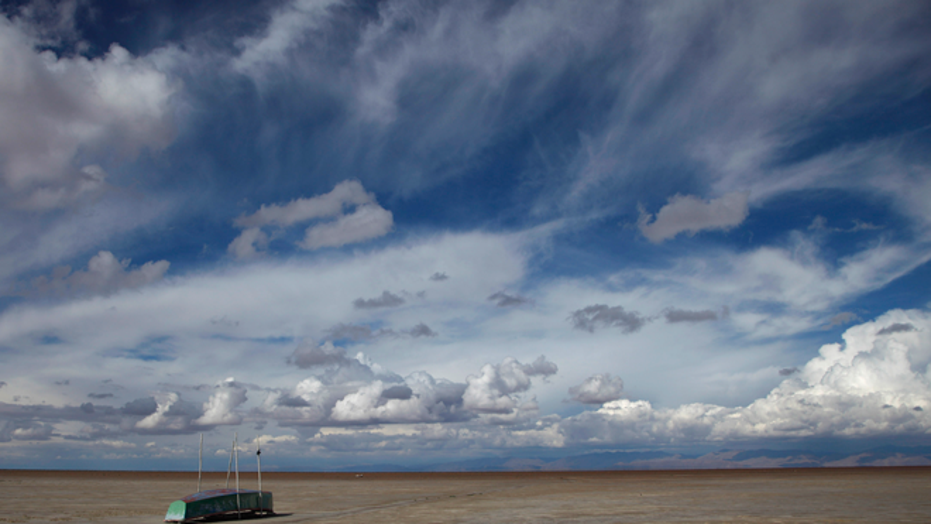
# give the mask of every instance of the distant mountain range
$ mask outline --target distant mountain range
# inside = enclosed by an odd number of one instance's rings
[[[856,453],[828,452],[818,452],[806,450],[723,450],[700,455],[680,455],[660,451],[630,452],[623,451],[590,453],[555,459],[493,457],[438,464],[417,468],[412,468],[388,464],[354,466],[339,471],[423,471],[446,472],[485,471],[629,470],[706,469],[767,468],[867,467],[886,466],[931,466],[931,446],[917,447],[884,446]]]

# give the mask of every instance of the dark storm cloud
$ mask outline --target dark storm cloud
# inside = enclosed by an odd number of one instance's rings
[[[791,368],[783,368],[779,370],[779,375],[784,376],[789,376],[797,373],[800,371],[798,367],[793,367]]]
[[[393,399],[406,400],[411,398],[413,393],[412,389],[405,385],[396,385],[385,389],[381,393],[382,398],[389,399]]]
[[[593,333],[596,328],[609,327],[619,327],[623,333],[633,333],[642,328],[648,320],[635,311],[628,312],[621,306],[610,307],[602,304],[595,304],[573,312],[569,318],[575,329],[584,330]]]
[[[532,303],[532,300],[519,295],[510,295],[503,292],[498,292],[486,298],[487,300],[496,302],[496,307],[513,307]]]
[[[288,395],[281,395],[276,402],[277,405],[285,407],[289,407],[298,408],[307,407],[311,405],[308,401],[302,398]]]
[[[447,280],[450,278],[444,273],[440,272],[436,272],[429,277],[429,280],[438,282]]]
[[[90,403],[85,403],[79,406],[66,406],[58,407],[45,404],[36,405],[10,404],[0,402],[0,420],[15,421],[37,421],[49,424],[65,421],[72,421],[90,423],[119,424],[122,419],[120,411],[110,406],[96,406]]]
[[[50,439],[53,434],[54,428],[51,424],[39,421],[17,422],[7,421],[0,430],[0,442],[10,442],[11,440],[30,441],[46,441]]]
[[[906,323],[894,323],[878,331],[876,335],[885,335],[903,332],[910,332],[918,330],[912,324]]]
[[[128,415],[143,416],[147,416],[155,412],[159,406],[153,397],[147,397],[134,400],[127,403],[120,409],[121,413]]]
[[[393,294],[386,290],[379,297],[368,299],[359,298],[353,301],[354,307],[358,309],[371,309],[391,307],[397,307],[405,303],[405,300],[400,296]]]

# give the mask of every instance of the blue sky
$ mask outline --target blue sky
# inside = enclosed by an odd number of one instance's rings
[[[197,432],[220,454],[235,431],[246,444],[260,437],[279,465],[417,464],[491,456],[558,455],[624,449],[696,450],[785,446],[926,443],[931,421],[929,286],[931,282],[931,11],[924,2],[635,2],[631,3],[386,1],[122,2],[3,2],[0,46],[0,464],[16,467],[175,468],[193,464]]]

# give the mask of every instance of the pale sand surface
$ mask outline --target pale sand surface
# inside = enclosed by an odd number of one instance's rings
[[[269,524],[312,523],[414,523],[450,522],[465,523],[500,522],[518,523],[557,522],[597,523],[608,522],[730,522],[769,523],[826,522],[931,522],[931,467],[900,468],[622,472],[469,473],[400,474],[372,473],[358,479],[354,474],[264,473],[263,488],[274,493],[276,511],[285,515],[261,520]],[[0,471],[0,523],[60,523],[160,523],[169,503],[196,490],[196,473]],[[224,486],[226,473],[206,475],[203,490]],[[253,474],[242,476],[242,488],[256,488]]]

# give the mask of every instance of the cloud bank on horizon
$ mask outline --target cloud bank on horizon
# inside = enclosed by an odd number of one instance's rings
[[[578,6],[559,2],[277,1],[225,6],[173,6],[37,0],[6,3],[0,26],[0,458],[15,467],[157,467],[193,454],[191,434],[202,432],[220,446],[234,430],[262,441],[276,457],[333,463],[447,460],[493,454],[638,448],[693,449],[845,440],[872,444],[925,442],[931,429],[931,296],[931,166],[928,119],[931,109],[931,10],[924,2],[643,3]]]

